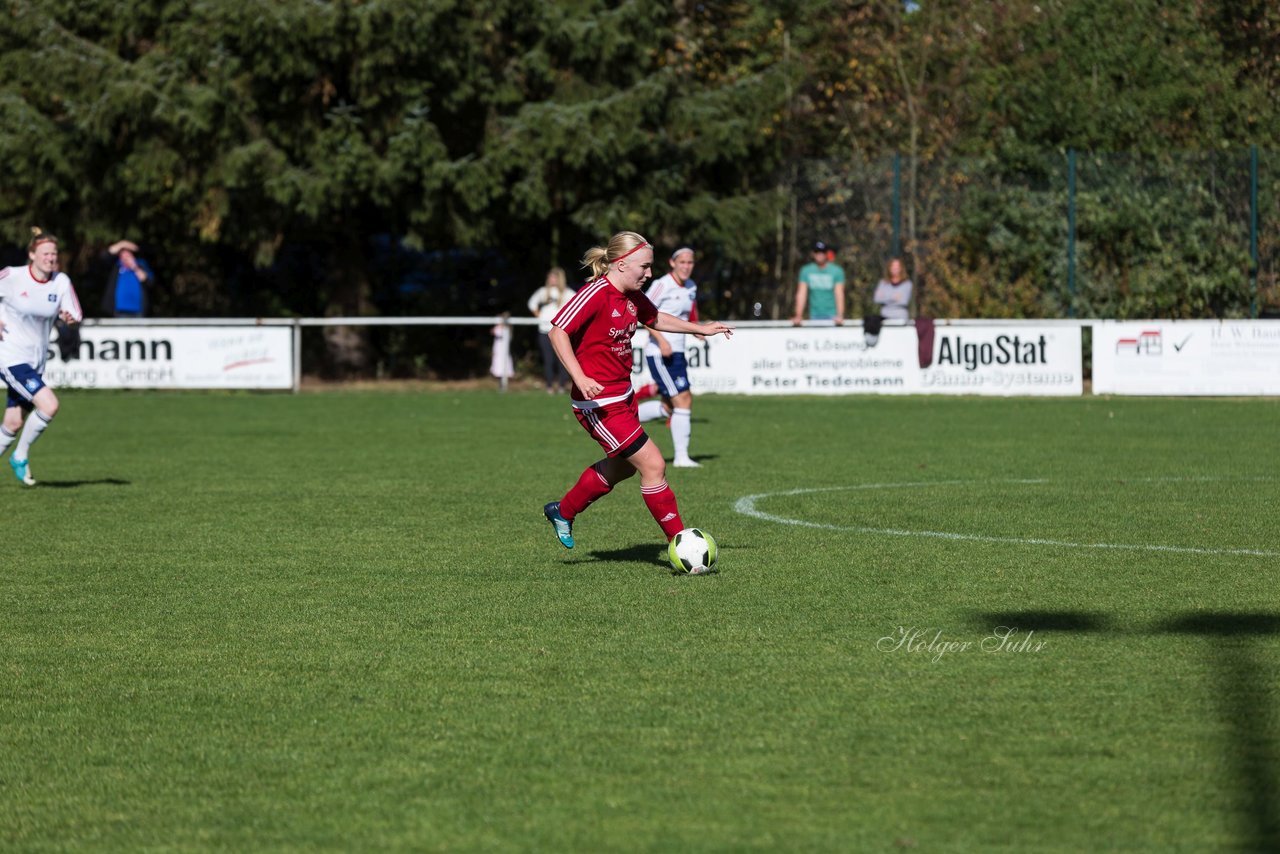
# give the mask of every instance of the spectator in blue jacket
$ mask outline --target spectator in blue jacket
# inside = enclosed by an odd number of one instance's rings
[[[108,276],[102,304],[103,317],[144,317],[147,312],[147,291],[155,282],[154,274],[145,260],[138,256],[138,246],[130,240],[122,240],[110,245],[109,250],[114,262]]]

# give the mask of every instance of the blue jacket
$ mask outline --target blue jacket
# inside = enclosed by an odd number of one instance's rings
[[[116,305],[116,290],[120,270],[118,261],[114,260],[108,277],[101,304],[102,316],[107,317],[114,316]],[[148,310],[148,290],[155,284],[155,275],[145,260],[135,255],[138,266],[146,273],[147,281],[141,284],[141,314],[145,316]]]

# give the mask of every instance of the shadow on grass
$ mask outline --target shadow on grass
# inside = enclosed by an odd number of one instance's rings
[[[114,478],[103,478],[94,480],[67,480],[63,481],[47,480],[40,481],[36,484],[37,488],[54,489],[73,489],[85,486],[100,485],[123,486],[131,485],[131,481]]]
[[[606,550],[599,549],[588,552],[591,558],[598,561],[615,562],[635,562],[659,564],[663,566],[667,565],[662,548],[651,543],[647,543],[618,549]]]
[[[1167,633],[1206,636],[1223,638],[1274,635],[1280,635],[1280,613],[1254,612],[1193,612],[1178,617],[1160,625],[1160,631]]]
[[[1209,641],[1216,702],[1229,742],[1229,758],[1240,786],[1244,813],[1240,816],[1243,848],[1253,851],[1280,852],[1280,746],[1280,731],[1268,698],[1275,680],[1270,678],[1258,649],[1259,640],[1280,636],[1280,612],[1184,612],[1135,633],[1150,635],[1173,635]],[[976,627],[987,631],[1000,626],[1014,627],[1024,632],[1043,631],[1113,634],[1132,634],[1136,631],[1117,629],[1106,615],[1092,612],[1027,610],[1008,612],[981,612],[973,616]]]
[[[650,544],[644,544],[613,550],[594,550],[589,553],[589,557],[595,561],[653,564],[673,576],[682,577],[698,577],[717,574],[718,570],[714,569],[710,572],[695,576],[675,570],[667,560],[664,548]]]
[[[1208,639],[1214,665],[1215,693],[1221,717],[1226,725],[1232,748],[1231,760],[1242,786],[1247,812],[1249,850],[1275,852],[1280,850],[1280,733],[1276,727],[1275,712],[1268,700],[1275,679],[1269,678],[1258,650],[1258,640],[1280,636],[1280,614],[1264,612],[1194,612],[1178,616],[1160,625],[1159,632]]]

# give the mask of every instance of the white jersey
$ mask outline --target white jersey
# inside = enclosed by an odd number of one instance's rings
[[[531,296],[528,302],[528,307],[538,318],[538,331],[542,334],[549,333],[555,316],[569,301],[574,296],[575,291],[567,287],[561,288],[558,298],[554,297],[551,289],[543,285]]]
[[[0,334],[0,366],[5,367],[26,364],[40,373],[44,371],[53,323],[62,311],[68,312],[77,322],[83,319],[83,313],[70,278],[62,273],[55,273],[50,281],[42,282],[33,277],[30,266],[0,268]]]
[[[695,282],[691,279],[685,281],[683,285],[678,284],[670,273],[652,282],[646,294],[660,311],[685,320],[697,320],[696,305],[697,290]],[[670,344],[673,353],[684,353],[686,348],[686,334],[663,332],[664,336]],[[660,357],[662,352],[651,336],[645,350],[646,356]]]

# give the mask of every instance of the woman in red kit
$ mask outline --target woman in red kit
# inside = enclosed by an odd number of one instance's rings
[[[659,311],[642,291],[652,276],[653,249],[640,234],[622,231],[611,238],[606,247],[592,247],[581,261],[593,276],[554,317],[549,335],[553,348],[572,381],[571,401],[578,421],[605,451],[606,457],[586,469],[561,500],[548,503],[543,510],[565,548],[573,548],[572,524],[577,515],[619,483],[639,472],[642,498],[668,540],[683,528],[676,499],[665,479],[665,459],[640,425],[631,379],[633,335],[640,324],[665,332],[732,336],[733,328],[718,322],[692,323]]]

